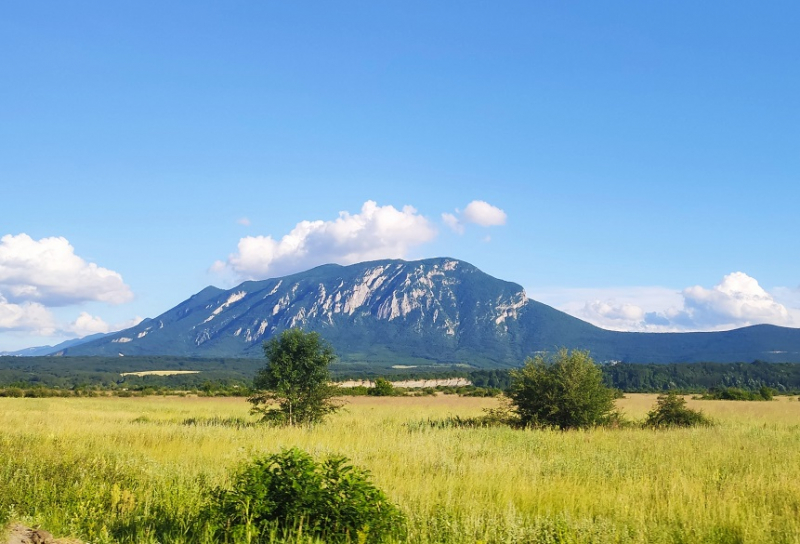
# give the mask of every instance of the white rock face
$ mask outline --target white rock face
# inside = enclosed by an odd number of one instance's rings
[[[282,281],[284,280],[279,280],[277,284],[275,286],[264,298],[274,295],[278,290],[282,284]]]
[[[494,322],[498,325],[504,323],[507,318],[517,319],[518,311],[525,305],[527,298],[525,293],[523,290],[508,302],[499,301],[495,309],[497,313],[497,317]]]
[[[526,302],[524,291],[506,291],[507,295],[496,295],[496,300],[476,301],[467,307],[459,297],[462,282],[469,270],[454,272],[462,265],[459,261],[445,260],[434,264],[412,264],[395,262],[373,266],[365,270],[352,280],[332,279],[317,284],[302,281],[284,286],[281,279],[270,289],[251,308],[260,308],[259,312],[241,314],[242,321],[236,324],[237,316],[227,312],[214,325],[194,336],[198,344],[220,335],[229,334],[251,344],[284,327],[304,327],[311,323],[325,323],[336,327],[344,317],[375,319],[386,321],[402,321],[403,325],[421,331],[432,329],[452,338],[458,335],[464,319],[494,322],[500,334],[507,329],[507,321],[518,318],[519,312]],[[248,295],[247,291],[240,290],[229,295],[227,299],[213,310],[202,323],[206,325]],[[233,320],[235,324],[233,329],[227,328]]]
[[[209,322],[222,312],[227,308],[233,304],[244,298],[248,294],[244,291],[239,291],[241,292],[234,293],[230,295],[226,302],[225,302],[215,309],[207,319],[203,323]]]

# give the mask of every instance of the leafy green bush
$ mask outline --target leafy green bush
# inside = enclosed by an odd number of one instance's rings
[[[390,381],[381,377],[377,377],[374,382],[374,386],[368,390],[368,395],[375,396],[393,396],[396,394],[394,386]]]
[[[757,392],[744,390],[744,389],[732,387],[725,387],[711,390],[707,393],[699,397],[699,399],[706,400],[726,400],[749,401],[757,401],[772,400],[777,391],[767,386],[762,386]]]
[[[563,349],[553,355],[539,355],[526,361],[522,368],[510,372],[512,382],[508,394],[523,426],[548,426],[562,429],[591,427],[609,422],[614,408],[614,391],[604,384],[601,370],[594,362],[587,351]]]
[[[685,399],[673,392],[663,395],[657,396],[657,405],[649,412],[644,425],[655,428],[674,427],[688,427],[702,425],[710,425],[713,423],[700,411],[693,410],[687,407]]]
[[[240,469],[233,479],[232,489],[218,489],[214,491],[208,511],[208,517],[219,541],[228,542],[264,542],[296,535],[314,536],[328,542],[378,542],[390,536],[400,538],[404,536],[405,519],[401,512],[369,480],[369,472],[350,466],[347,457],[333,456],[319,463],[304,451],[293,448],[254,461]]]

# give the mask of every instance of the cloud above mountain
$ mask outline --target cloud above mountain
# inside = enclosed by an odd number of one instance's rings
[[[77,255],[68,240],[62,237],[52,237],[35,240],[23,233],[18,235],[5,235],[0,240],[0,294],[13,303],[36,302],[48,307],[69,305],[90,301],[96,301],[118,304],[130,301],[133,297],[131,290],[124,282],[120,274],[87,261]]]
[[[437,233],[431,222],[410,205],[398,210],[391,205],[381,206],[371,200],[364,203],[359,213],[340,212],[338,218],[330,220],[301,221],[287,234],[278,239],[269,236],[249,236],[240,239],[237,250],[224,261],[217,261],[211,268],[214,272],[233,275],[237,279],[260,279],[288,274],[328,263],[350,264],[358,262],[386,258],[405,258],[411,249],[433,239]]]
[[[18,235],[6,235],[0,238],[0,331],[43,337],[58,335],[72,337],[101,332],[108,332],[114,328],[98,317],[82,312],[73,323],[57,319],[51,309],[91,302],[118,304],[130,301],[134,296],[119,273],[99,266],[76,255],[73,246],[64,237],[52,237],[36,240],[23,233]]]
[[[507,214],[503,210],[484,201],[480,200],[473,200],[465,207],[463,211],[456,209],[454,213],[443,213],[441,216],[444,223],[452,230],[460,234],[464,232],[466,224],[473,224],[484,227],[496,226],[500,226],[505,224],[507,220]]]
[[[800,306],[787,305],[776,299],[776,295],[781,295],[781,299],[790,300],[791,289],[777,288],[774,295],[762,288],[756,279],[742,272],[734,272],[723,277],[718,284],[710,288],[697,285],[676,291],[660,287],[617,288],[608,290],[564,290],[559,293],[545,294],[544,301],[554,304],[557,308],[602,327],[614,330],[660,332],[680,332],[726,330],[756,324],[772,324],[782,326],[800,326]]]
[[[24,331],[43,336],[49,336],[55,333],[57,329],[53,315],[46,307],[39,303],[27,302],[19,304],[11,303],[0,294],[0,331]]]
[[[100,317],[91,315],[87,312],[81,312],[75,321],[63,326],[60,332],[77,338],[99,333],[107,333],[124,329],[135,326],[141,322],[142,318],[138,316],[126,321],[120,323],[110,324],[105,321]]]
[[[769,323],[779,325],[790,325],[794,322],[787,308],[774,300],[773,296],[764,290],[755,279],[742,272],[735,272],[725,276],[719,284],[710,289],[694,286],[683,290],[684,310],[674,317],[674,321],[686,320],[699,326],[716,326],[733,327],[758,323]]]

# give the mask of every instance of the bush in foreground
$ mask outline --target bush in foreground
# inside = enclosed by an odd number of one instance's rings
[[[663,395],[657,396],[657,405],[649,412],[645,422],[645,426],[656,428],[673,427],[688,427],[702,425],[710,425],[713,423],[700,411],[693,410],[687,407],[685,399],[673,392]]]
[[[294,448],[256,460],[245,466],[234,476],[232,489],[218,489],[214,492],[208,515],[219,542],[265,542],[297,535],[313,536],[328,542],[379,542],[389,537],[403,538],[405,522],[403,514],[370,481],[368,472],[351,466],[347,457],[333,456],[320,463],[301,450]]]

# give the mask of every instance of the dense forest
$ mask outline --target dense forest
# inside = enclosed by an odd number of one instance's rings
[[[0,357],[0,387],[41,387],[65,389],[94,388],[140,389],[144,388],[233,390],[237,388],[248,389],[255,374],[265,363],[264,359],[243,359],[225,358],[207,359],[176,357]],[[751,363],[614,364],[601,366],[606,384],[626,392],[657,392],[671,390],[689,393],[697,393],[727,387],[756,391],[763,387],[769,387],[783,394],[800,392],[800,363],[771,363],[756,361]],[[373,379],[379,376],[390,379],[427,379],[461,377],[470,379],[476,387],[506,389],[510,382],[509,370],[472,370],[453,365],[408,368],[380,369],[380,374],[364,365],[335,363],[332,368],[335,379]],[[165,376],[138,376],[125,373],[153,370],[194,371],[196,373]]]

